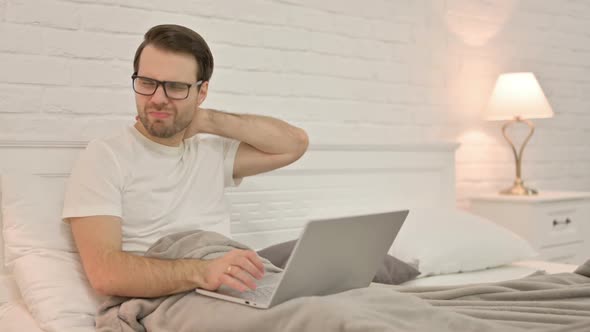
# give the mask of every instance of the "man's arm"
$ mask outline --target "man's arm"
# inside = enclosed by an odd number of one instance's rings
[[[309,143],[307,134],[303,129],[293,126],[281,120],[266,116],[246,114],[235,114],[222,112],[210,109],[199,108],[196,112],[193,121],[184,136],[189,137],[197,133],[208,133],[235,139],[241,142],[235,157],[233,173],[233,178],[239,178],[273,170],[287,165],[299,159],[306,151]]]
[[[87,276],[92,287],[100,294],[133,297],[157,297],[172,294],[197,288],[215,290],[222,284],[243,292],[248,288],[255,289],[254,277],[259,279],[263,276],[264,267],[254,251],[234,250],[217,259],[211,260],[184,259],[172,260],[167,260],[138,256],[121,251],[121,219],[113,216],[90,216],[92,217],[69,218],[74,238]],[[230,265],[232,268],[229,273],[227,269]]]

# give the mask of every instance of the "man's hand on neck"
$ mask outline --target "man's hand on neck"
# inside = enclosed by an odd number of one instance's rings
[[[216,112],[221,113],[218,111],[199,107],[195,112],[192,121],[186,129],[184,135],[183,139],[187,139],[197,134],[202,133],[207,133],[219,135],[219,133],[215,131],[212,122],[213,113]]]

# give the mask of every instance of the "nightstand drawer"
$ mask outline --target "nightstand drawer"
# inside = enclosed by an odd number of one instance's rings
[[[557,262],[576,264],[584,263],[590,253],[590,192],[552,191],[543,191],[537,195],[524,196],[493,194],[485,195],[474,198],[471,203],[471,208],[474,213],[484,217],[512,231],[528,241],[540,254],[539,260],[549,260]]]
[[[571,264],[580,264],[580,258],[583,252],[584,248],[584,242],[577,242],[571,244],[552,247],[542,248],[539,252],[540,255],[537,259]]]
[[[538,245],[541,247],[572,243],[584,240],[583,235],[583,224],[589,221],[584,219],[589,217],[582,205],[570,203],[572,204],[557,204],[544,208],[540,211],[538,216],[539,224],[539,241]]]

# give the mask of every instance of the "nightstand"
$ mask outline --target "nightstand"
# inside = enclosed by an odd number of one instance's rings
[[[515,196],[494,194],[472,197],[470,210],[475,214],[482,216],[512,231],[528,241],[540,255],[534,259],[573,264],[581,264],[590,258],[590,192],[542,192],[538,195],[532,196]]]

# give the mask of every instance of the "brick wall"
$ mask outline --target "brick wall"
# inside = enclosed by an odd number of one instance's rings
[[[422,140],[454,140],[462,144],[457,153],[457,181],[458,205],[465,206],[470,195],[484,191],[494,191],[510,185],[514,176],[513,158],[500,133],[501,123],[482,121],[482,113],[498,73],[510,71],[534,71],[556,113],[554,118],[534,121],[538,128],[525,153],[522,172],[527,183],[540,189],[590,190],[590,99],[584,97],[590,92],[590,2],[582,0],[512,0],[495,1],[473,0],[242,0],[181,0],[165,2],[153,0],[0,0],[0,140],[17,139],[48,140],[87,140],[108,133],[132,122],[136,111],[130,85],[133,55],[147,28],[160,23],[184,24],[201,33],[210,44],[217,62],[206,107],[276,116],[307,129],[312,143],[347,143],[378,144]],[[525,134],[524,128],[515,128],[516,141]]]

